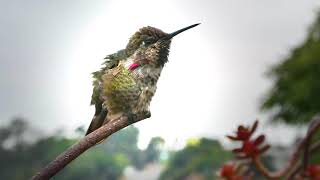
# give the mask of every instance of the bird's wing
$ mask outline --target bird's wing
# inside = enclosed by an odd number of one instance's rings
[[[101,98],[101,94],[102,90],[101,87],[102,81],[102,77],[106,70],[111,69],[118,66],[120,60],[125,59],[127,56],[125,49],[118,51],[117,53],[111,54],[105,57],[105,62],[102,64],[103,66],[100,70],[92,73],[93,77],[93,91],[91,99],[91,105],[95,105],[95,113],[90,125],[86,133],[86,135],[97,129],[102,125],[104,120],[107,115],[107,110],[103,108],[103,101]]]
[[[93,77],[93,91],[91,101],[91,105],[94,105],[102,103],[101,100],[100,96],[101,92],[101,88],[100,88],[102,81],[102,76],[105,72],[106,70],[111,69],[117,66],[118,66],[119,61],[126,58],[127,56],[127,55],[124,48],[123,50],[118,51],[117,53],[111,54],[105,57],[105,62],[102,64],[103,66],[100,70],[92,73]]]

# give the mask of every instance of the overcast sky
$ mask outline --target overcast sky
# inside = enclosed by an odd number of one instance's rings
[[[105,56],[125,47],[129,37],[140,27],[151,25],[168,32],[196,23],[202,24],[178,36],[173,39],[169,61],[164,70],[158,83],[158,89],[151,105],[152,117],[137,124],[140,130],[141,147],[153,136],[163,136],[173,149],[190,137],[222,137],[240,123],[251,123],[257,118],[267,118],[266,114],[259,112],[259,105],[271,82],[264,75],[271,65],[278,62],[286,56],[290,49],[302,42],[320,4],[320,0],[219,0],[163,0],[159,1],[145,0],[130,1],[120,0],[99,1],[75,0],[0,0],[0,82],[1,86],[0,101],[0,124],[6,124],[12,117],[20,116],[29,120],[35,125],[50,133],[62,127],[69,135],[80,125],[89,126],[93,113],[93,107],[89,106],[92,88],[91,83],[91,73],[99,68]],[[280,134],[286,132],[283,128],[277,128],[269,135],[271,139],[277,139]]]

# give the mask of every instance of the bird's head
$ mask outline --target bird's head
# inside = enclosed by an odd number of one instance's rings
[[[144,27],[140,29],[135,33],[132,35],[126,48],[127,54],[131,55],[134,54],[145,57],[147,59],[148,63],[152,63],[158,66],[162,66],[168,61],[168,57],[171,41],[171,39],[175,36],[180,33],[196,26],[200,24],[195,24],[190,26],[189,26],[179,30],[172,33],[166,33],[159,29],[150,26]]]

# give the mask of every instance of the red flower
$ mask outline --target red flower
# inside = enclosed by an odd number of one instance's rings
[[[259,154],[259,150],[256,143],[252,141],[245,141],[243,144],[242,148],[241,149],[242,152],[247,156],[255,156]]]
[[[239,173],[239,168],[235,167],[237,166],[233,164],[224,164],[222,168],[220,169],[219,176],[224,179],[229,180],[244,180],[245,178],[244,176],[238,175]]]
[[[222,177],[229,178],[236,175],[236,173],[235,166],[231,164],[227,164],[223,165],[223,166],[220,171],[220,176]]]
[[[263,142],[264,142],[265,138],[265,136],[264,135],[260,135],[259,137],[254,140],[248,140],[244,141],[241,148],[237,148],[232,151],[235,153],[236,153],[238,158],[244,158],[255,157],[263,153],[271,147],[268,145],[266,145],[262,147],[260,147]]]
[[[238,126],[235,136],[226,136],[230,139],[236,141],[242,141],[242,146],[243,147],[234,149],[233,151],[237,156],[239,158],[252,158],[263,153],[270,148],[269,144],[262,147],[261,146],[265,139],[265,135],[261,135],[254,140],[251,139],[253,133],[255,132],[258,125],[258,121],[255,121],[252,127],[245,127],[242,125]]]
[[[251,127],[245,127],[241,125],[239,126],[238,127],[237,131],[235,136],[226,136],[230,139],[236,141],[244,141],[249,140],[251,136],[255,131],[258,125],[258,121],[255,121],[254,125],[250,128]]]
[[[312,180],[320,180],[320,165],[309,165],[306,171],[306,176],[310,177],[311,179]]]

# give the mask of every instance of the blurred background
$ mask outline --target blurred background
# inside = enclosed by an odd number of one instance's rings
[[[229,0],[176,1],[164,0],[160,1],[140,0],[135,1],[115,0],[72,0],[66,1],[20,0],[0,1],[0,163],[0,179],[13,180],[28,179],[42,167],[84,135],[95,110],[89,105],[92,91],[91,72],[99,69],[105,56],[125,47],[129,37],[140,28],[148,25],[170,32],[195,23],[202,24],[174,38],[171,47],[169,62],[164,69],[158,84],[158,90],[151,104],[152,117],[127,128],[116,134],[103,143],[91,149],[73,162],[53,179],[98,179],[119,179],[123,180],[138,179],[215,179],[215,173],[222,163],[231,159],[233,155],[228,151],[233,145],[224,136],[233,133],[238,124],[251,124],[258,118],[261,124],[258,130],[266,134],[268,142],[273,145],[266,158],[267,163],[271,169],[282,167],[294,144],[305,134],[307,122],[320,110],[320,2],[316,0],[266,0],[262,1],[246,0],[241,1]],[[320,157],[314,157],[312,161],[319,162]]]

